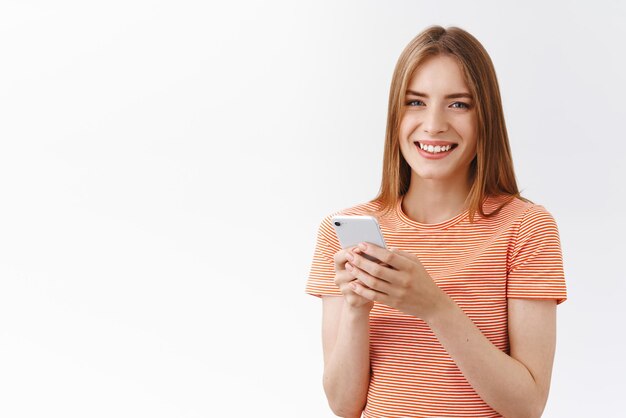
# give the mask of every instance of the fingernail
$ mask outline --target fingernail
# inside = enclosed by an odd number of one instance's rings
[[[366,250],[367,249],[367,245],[364,243],[360,243],[359,246],[362,250]]]
[[[353,261],[354,259],[354,258],[351,253],[348,252],[346,255],[346,257],[349,261]]]

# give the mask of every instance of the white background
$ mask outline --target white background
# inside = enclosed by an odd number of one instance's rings
[[[625,114],[624,51],[626,8],[623,2],[523,2],[517,7],[498,1],[458,2],[392,1],[237,1],[214,4],[203,1],[1,1],[0,16],[0,417],[199,417],[224,416],[331,417],[322,389],[321,302],[303,293],[319,223],[326,214],[372,199],[379,187],[389,85],[398,54],[416,34],[431,24],[458,25],[476,36],[490,53],[498,73],[518,180],[525,196],[545,206],[556,218],[561,235],[569,299],[558,308],[558,340],[551,392],[544,417],[614,416],[624,409],[624,246]]]

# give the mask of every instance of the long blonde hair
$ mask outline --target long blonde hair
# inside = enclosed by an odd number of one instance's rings
[[[381,186],[378,195],[370,201],[379,203],[377,214],[385,213],[393,208],[398,198],[408,192],[411,176],[411,168],[400,152],[399,139],[399,127],[403,112],[403,105],[408,84],[418,67],[429,58],[442,54],[454,56],[460,65],[471,94],[475,98],[478,125],[477,154],[470,166],[470,179],[472,184],[468,197],[469,218],[473,223],[475,213],[488,217],[496,214],[511,200],[516,197],[526,201],[530,201],[521,197],[516,182],[508,137],[504,117],[499,88],[493,63],[481,43],[469,33],[457,27],[432,26],[419,33],[405,48],[398,59],[393,75],[390,90]],[[511,197],[488,215],[483,211],[483,203],[487,196],[506,195]]]

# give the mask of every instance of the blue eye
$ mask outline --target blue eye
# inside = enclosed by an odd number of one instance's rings
[[[419,103],[423,104],[424,103],[420,100],[410,100],[412,101],[408,101],[407,104],[408,106],[412,106],[413,103]]]
[[[461,105],[463,106],[459,108],[467,108],[465,109],[469,108],[469,105],[463,102],[454,102],[452,105],[452,106],[457,105]]]

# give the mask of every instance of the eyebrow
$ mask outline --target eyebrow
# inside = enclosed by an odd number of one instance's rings
[[[445,99],[464,98],[472,99],[472,98],[471,94],[463,92],[459,93],[455,93],[451,94],[445,96]],[[406,91],[407,95],[411,95],[429,98],[429,96],[425,93],[409,90]]]

